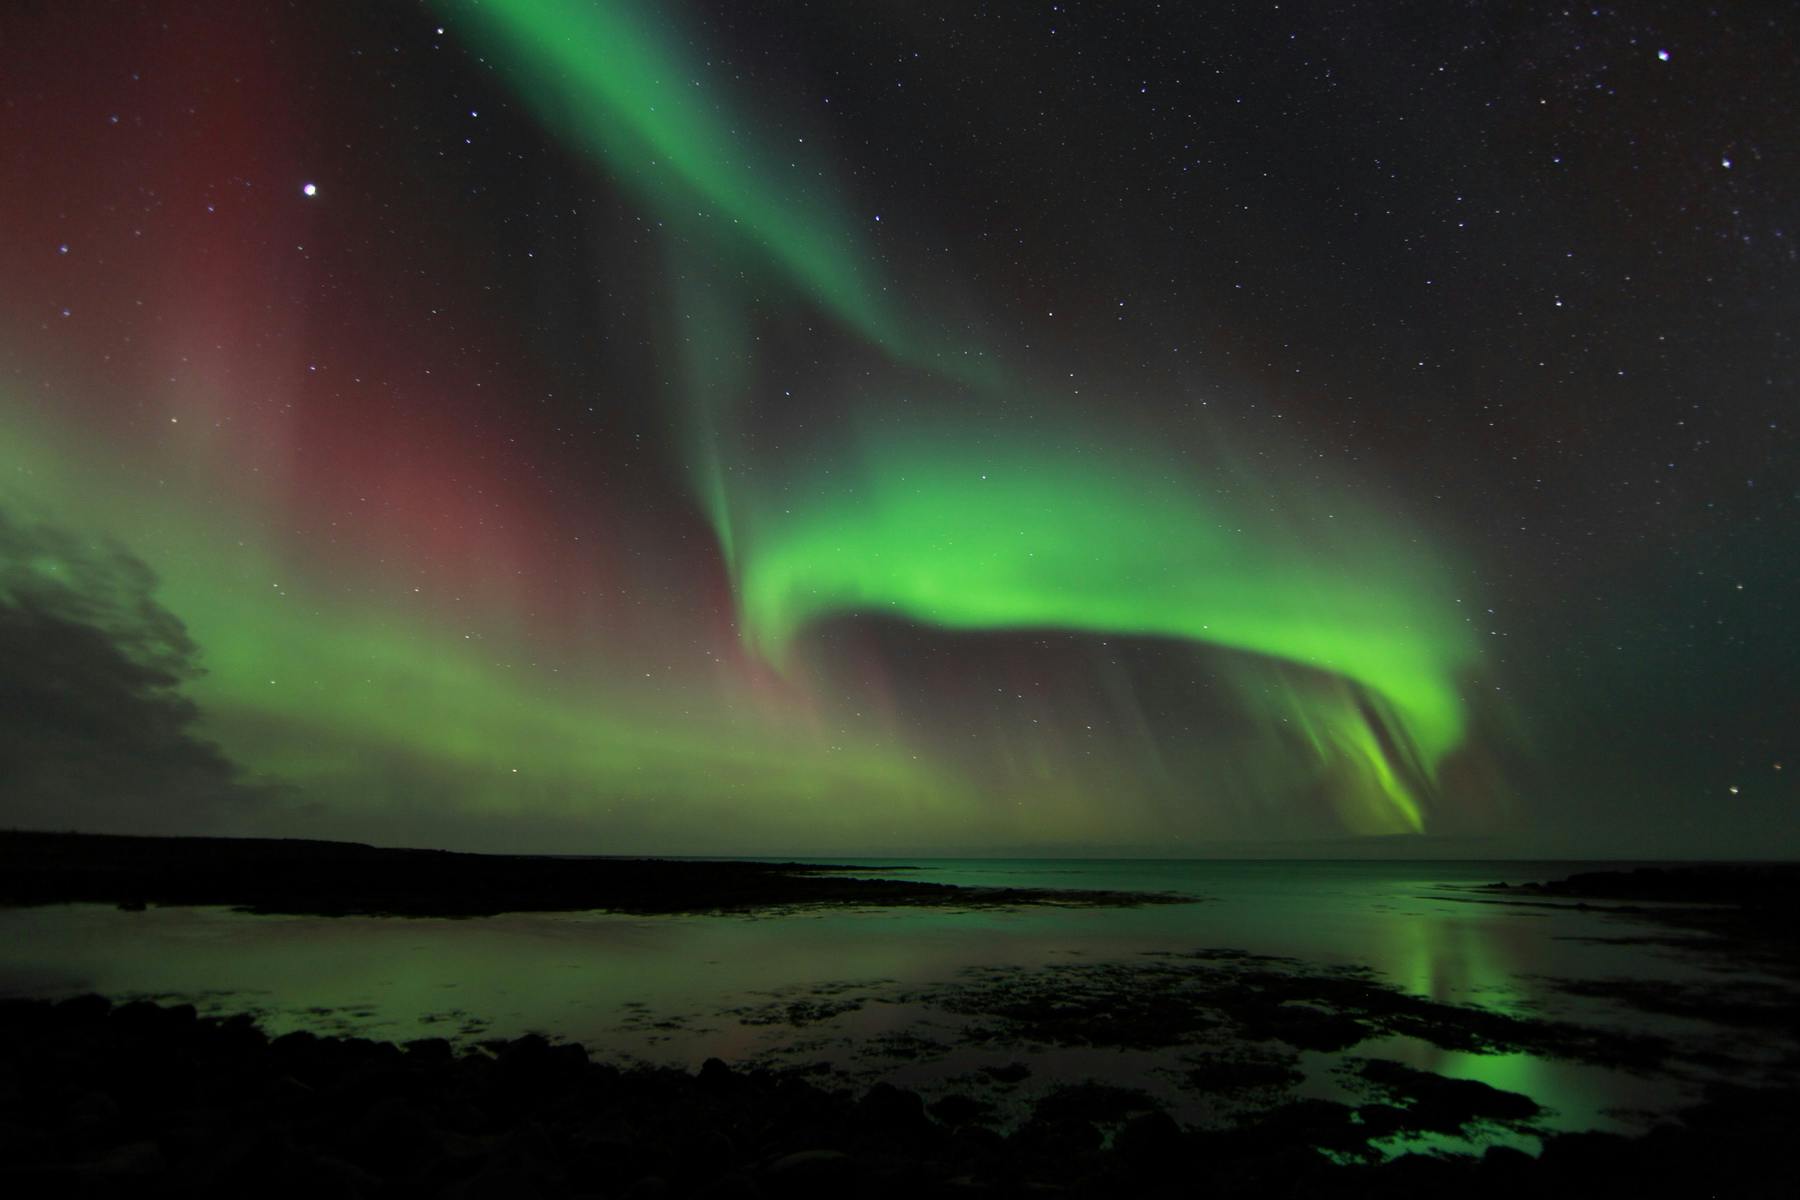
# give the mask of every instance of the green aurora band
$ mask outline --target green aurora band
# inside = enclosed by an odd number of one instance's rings
[[[1422,787],[1465,732],[1455,673],[1475,660],[1473,639],[1425,561],[1353,510],[1316,515],[1310,522],[1202,501],[1201,482],[1142,447],[1095,451],[1087,441],[980,448],[945,436],[889,438],[856,460],[831,459],[833,469],[752,502],[742,534],[740,592],[746,635],[778,663],[809,621],[841,612],[889,614],[951,629],[1053,628],[1201,641],[1330,673],[1356,687],[1284,685],[1274,715],[1296,729],[1320,759],[1358,763],[1362,799],[1337,798],[1349,827],[1364,832],[1423,831]],[[1265,679],[1238,685],[1248,696],[1267,689]]]
[[[1341,826],[1364,834],[1426,831],[1439,768],[1467,737],[1459,682],[1480,658],[1446,566],[1391,514],[1367,512],[1321,486],[1273,487],[1222,450],[1200,458],[1035,402],[1040,389],[979,346],[954,346],[884,273],[826,172],[731,108],[660,11],[615,0],[446,0],[441,5],[566,143],[590,153],[667,229],[667,279],[643,284],[668,299],[682,473],[730,571],[738,632],[697,627],[714,598],[686,596],[657,610],[660,563],[640,560],[646,579],[603,580],[604,562],[563,551],[528,563],[580,599],[570,626],[545,622],[522,597],[514,560],[489,561],[482,541],[453,546],[485,569],[451,588],[393,565],[427,527],[370,509],[366,544],[390,559],[364,558],[301,526],[281,464],[290,444],[279,406],[154,371],[154,387],[116,395],[30,366],[0,390],[0,500],[13,524],[119,545],[157,573],[156,596],[200,646],[205,674],[186,685],[210,737],[258,783],[287,784],[296,803],[245,814],[244,832],[405,839],[433,827],[440,844],[543,850],[548,838],[606,838],[605,850],[729,853],[865,852],[891,846],[1094,846],[1232,829],[1226,806],[1276,804],[1298,788],[1326,794]],[[1097,760],[1112,776],[1079,775],[1055,732],[947,746],[899,719],[862,721],[816,682],[807,630],[836,616],[893,616],[933,630],[1044,630],[1180,640],[1201,648],[1257,726],[1248,769],[1152,780],[1153,765]],[[854,401],[779,449],[755,437],[761,323],[778,307],[826,314],[856,348],[874,347],[894,371],[865,384],[895,402]],[[608,603],[654,610],[641,637],[607,626]],[[323,506],[343,483],[318,471],[306,476]],[[569,532],[593,533],[611,514],[569,514]],[[188,410],[240,420],[238,442]],[[24,569],[79,574],[83,563],[46,558]],[[1173,790],[1185,812],[1155,813],[1154,789]],[[993,770],[978,784],[963,758],[972,745]],[[246,444],[268,452],[269,473],[247,471]],[[1091,788],[1117,776],[1116,804]],[[171,334],[169,355],[195,349]]]
[[[1207,494],[1225,490],[1145,446],[1124,445],[1117,434],[1028,441],[1019,430],[993,438],[981,420],[897,435],[889,424],[841,446],[788,460],[778,480],[721,450],[752,370],[748,312],[734,312],[733,266],[759,259],[851,331],[905,364],[937,371],[946,390],[974,387],[978,414],[1030,389],[996,371],[975,380],[948,365],[955,357],[921,352],[845,213],[821,194],[818,171],[797,171],[744,132],[755,123],[697,84],[707,76],[637,5],[619,0],[491,0],[450,3],[553,130],[594,153],[687,241],[703,240],[723,260],[709,268],[684,249],[685,272],[714,282],[682,289],[691,479],[735,574],[745,640],[781,665],[808,623],[835,614],[886,614],[956,630],[1046,628],[1191,639],[1332,675],[1339,686],[1303,686],[1246,667],[1241,687],[1252,707],[1296,730],[1321,764],[1352,768],[1334,801],[1347,828],[1364,833],[1424,832],[1431,783],[1467,726],[1457,679],[1477,661],[1478,645],[1450,598],[1442,566],[1391,520],[1289,507],[1286,519],[1261,506],[1216,503]]]
[[[686,235],[705,240],[728,267],[765,274],[770,268],[869,339],[899,357],[920,353],[875,272],[864,268],[848,214],[826,183],[829,174],[788,140],[779,154],[753,134],[749,114],[728,114],[702,85],[708,74],[683,53],[666,10],[611,0],[440,0],[439,7],[468,21],[484,48],[511,67],[510,80],[546,125],[568,142],[603,157],[619,180]]]
[[[282,539],[279,509],[247,496],[222,509],[204,472],[183,478],[140,452],[114,450],[31,417],[29,407],[0,391],[0,503],[17,523],[74,531],[95,548],[123,547],[157,572],[156,600],[177,616],[203,652],[204,673],[185,687],[202,711],[201,734],[217,741],[261,783],[289,786],[302,805],[289,828],[283,811],[246,812],[249,832],[316,835],[306,803],[354,800],[338,816],[341,834],[404,840],[406,814],[432,811],[442,821],[529,817],[579,833],[608,805],[614,833],[648,845],[715,825],[721,804],[750,811],[775,839],[860,837],[862,818],[836,803],[847,792],[877,800],[898,818],[941,825],[967,801],[956,782],[894,746],[833,732],[828,753],[813,732],[729,703],[702,679],[632,682],[610,662],[599,670],[552,672],[524,622],[507,622],[504,606],[488,605],[477,623],[376,575],[364,587],[314,582],[306,560]],[[23,566],[65,578],[82,567],[50,556]],[[483,825],[478,844],[502,850],[510,844]],[[729,853],[734,843],[701,840],[706,852]],[[519,848],[544,848],[528,834]]]

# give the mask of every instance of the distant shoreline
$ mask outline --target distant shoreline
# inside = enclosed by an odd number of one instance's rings
[[[1197,898],[1164,893],[1040,888],[977,888],[908,880],[848,878],[841,864],[721,860],[575,858],[384,848],[347,842],[209,837],[164,837],[10,831],[0,833],[0,907],[105,902],[127,908],[159,906],[230,906],[256,913],[331,916],[478,917],[510,912],[612,911],[639,915],[749,911],[812,905],[975,907],[1042,905],[1114,907],[1197,902]]]
[[[1491,885],[1489,890],[1560,898],[1743,905],[1778,905],[1790,903],[1800,884],[1800,863],[1778,862],[1675,863],[1576,873],[1560,879],[1509,886],[1503,883]]]

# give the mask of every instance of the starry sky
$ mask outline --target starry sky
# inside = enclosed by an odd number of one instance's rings
[[[1795,329],[1800,328],[1800,24],[1784,5],[951,3],[947,0],[392,0],[352,5],[77,0],[0,9],[0,823],[19,827],[314,836],[475,849],[606,853],[1759,856],[1800,854],[1800,510]]]

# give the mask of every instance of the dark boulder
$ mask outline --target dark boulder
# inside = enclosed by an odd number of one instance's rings
[[[1184,1148],[1183,1132],[1176,1121],[1165,1112],[1158,1110],[1140,1114],[1127,1121],[1115,1135],[1112,1145],[1114,1156],[1127,1172],[1133,1174],[1158,1173],[1179,1160]]]

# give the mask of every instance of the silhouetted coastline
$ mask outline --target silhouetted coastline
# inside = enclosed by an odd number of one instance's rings
[[[1701,948],[1687,942],[1684,946],[1755,961],[1780,975],[1800,979],[1800,863],[1778,862],[1674,864],[1577,873],[1564,878],[1511,886],[1499,882],[1481,890],[1505,903],[1574,903],[1580,906],[1593,905],[1671,929],[1708,935],[1709,943]]]
[[[1747,908],[1793,908],[1800,885],[1800,863],[1747,862],[1676,864],[1576,873],[1565,878],[1508,887],[1504,882],[1491,887],[1513,895],[1524,894],[1578,899],[1726,905]]]
[[[564,858],[385,848],[343,842],[238,838],[152,837],[12,831],[0,833],[0,905],[105,902],[131,908],[158,905],[224,905],[258,913],[333,916],[475,917],[517,912],[606,910],[634,914],[729,912],[800,905],[933,906],[1002,906],[1026,904],[1129,906],[1150,903],[1193,902],[1193,897],[1087,890],[969,888],[926,882],[847,877],[843,868],[814,864],[652,859]]]

